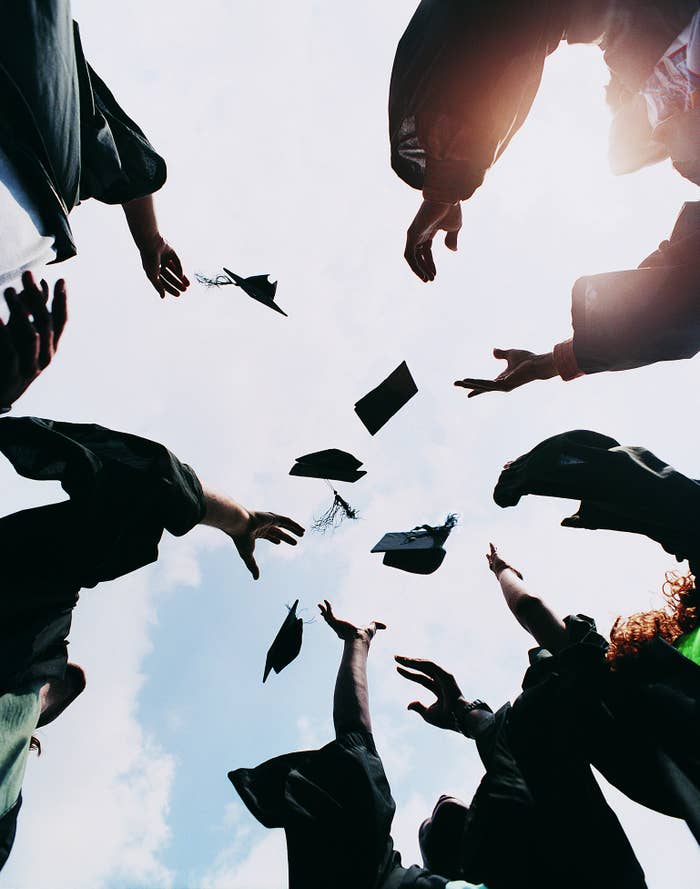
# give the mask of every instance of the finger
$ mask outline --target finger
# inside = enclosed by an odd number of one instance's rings
[[[490,548],[490,553],[493,558],[497,555],[497,549],[492,542],[489,544]]]
[[[422,246],[422,250],[420,256],[424,270],[425,271],[429,281],[435,280],[436,270],[432,252],[432,241],[428,241]]]
[[[160,287],[166,292],[172,295],[177,297],[180,295],[180,291],[166,280],[161,274],[158,279]]]
[[[423,659],[414,659],[396,655],[395,660],[405,666],[422,672],[436,679],[441,679],[448,675],[444,669],[435,663],[431,661]]]
[[[26,273],[21,277],[24,285],[25,304],[28,308],[33,318],[34,327],[39,336],[39,347],[38,364],[41,369],[45,368],[50,363],[53,353],[53,335],[51,319],[46,303],[48,296],[48,284],[42,280],[40,289],[34,285],[30,273]]]
[[[407,705],[407,710],[417,712],[423,719],[427,721],[428,708],[425,705],[418,701],[414,701]]]
[[[263,539],[267,540],[275,545],[279,545],[281,540],[272,534],[265,534],[267,535],[263,535]]]
[[[33,274],[29,271],[24,271],[21,276],[22,286],[26,294],[33,297],[41,298],[43,289],[45,283],[42,279],[41,288],[36,284]]]
[[[458,249],[458,240],[459,230],[455,231],[448,231],[445,237],[445,244],[447,248],[451,250],[456,252]]]
[[[456,381],[455,386],[482,391],[503,391],[506,384],[501,380],[492,380],[477,378],[466,378],[460,381]]]
[[[260,573],[258,565],[252,552],[242,555],[244,563],[250,572],[254,580],[259,579]]]
[[[273,532],[277,538],[278,542],[283,541],[290,545],[295,546],[297,545],[297,540],[287,534],[283,532],[275,528]]]
[[[384,623],[376,620],[372,622],[376,630],[383,630],[387,629],[387,625]]]
[[[9,333],[16,351],[21,373],[26,377],[34,376],[39,370],[38,364],[40,345],[39,335],[30,320],[27,306],[21,296],[12,287],[5,290],[4,296],[10,312],[7,327]]]
[[[421,685],[433,693],[437,694],[435,681],[428,677],[419,673],[414,673],[407,670],[400,666],[397,666],[397,672],[406,679],[413,681]]]
[[[160,273],[162,278],[176,288],[180,292],[184,292],[186,286],[174,272],[164,264],[162,264]]]
[[[498,359],[503,359],[507,360],[509,357],[509,355],[512,350],[508,349],[504,349],[494,348],[493,351],[493,356]]]
[[[160,263],[157,256],[152,259],[143,260],[143,267],[147,277],[159,295],[161,299],[165,299],[165,291],[159,279],[160,269]]]
[[[408,242],[404,253],[404,257],[412,270],[423,282],[427,282],[427,276],[418,260],[417,252],[414,245],[409,245]]]
[[[275,525],[278,525],[300,537],[304,535],[305,529],[295,521],[288,517],[276,514],[273,514],[273,518]]]
[[[190,286],[190,282],[184,273],[182,265],[178,255],[173,250],[169,251],[165,260],[165,264],[174,271],[186,287]]]
[[[67,294],[65,280],[59,278],[54,287],[54,293],[51,308],[52,324],[53,330],[54,350],[57,346],[66,324],[68,318],[67,303]]]
[[[254,541],[250,541],[246,539],[242,542],[234,540],[236,548],[242,560],[256,581],[259,577],[259,569],[253,553],[254,549]]]

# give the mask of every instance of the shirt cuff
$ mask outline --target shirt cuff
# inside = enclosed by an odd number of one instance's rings
[[[570,381],[584,375],[579,368],[574,351],[573,344],[573,338],[571,338],[555,345],[552,351],[554,367],[561,378],[565,381]]]
[[[484,171],[476,171],[471,161],[462,160],[438,159],[428,156],[426,160],[426,164],[423,185],[423,198],[427,200],[453,204],[471,197],[478,187],[482,184],[484,177]]]

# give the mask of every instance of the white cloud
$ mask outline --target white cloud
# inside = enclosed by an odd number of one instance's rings
[[[286,845],[282,829],[269,832],[250,849],[241,860],[239,848],[235,845],[221,854],[211,869],[202,877],[200,889],[285,889],[287,882]]]
[[[546,347],[569,333],[570,285],[582,273],[635,265],[669,230],[682,199],[695,196],[666,166],[614,181],[605,172],[606,109],[590,97],[604,80],[597,49],[563,50],[550,61],[533,115],[466,210],[460,250],[455,257],[438,245],[439,280],[427,288],[402,263],[403,235],[417,205],[417,196],[388,170],[385,111],[387,76],[396,40],[415,3],[406,1],[339,5],[204,1],[197,6],[123,0],[117,18],[85,0],[75,3],[87,55],[168,159],[171,178],[157,201],[163,231],[181,252],[189,272],[230,264],[243,273],[272,272],[289,319],[278,318],[232,292],[191,289],[183,299],[160,302],[146,284],[119,210],[90,203],[73,214],[80,258],[56,271],[70,280],[71,319],[55,364],[23,399],[22,411],[114,426],[162,440],[212,482],[247,503],[309,519],[329,497],[323,484],[286,476],[294,456],[322,447],[343,446],[363,459],[370,474],[347,493],[363,520],[324,538],[308,535],[296,550],[259,547],[263,581],[236,591],[242,614],[254,614],[259,598],[290,602],[307,557],[319,567],[318,587],[304,588],[302,605],[313,606],[322,592],[351,620],[384,619],[390,627],[373,645],[370,668],[376,736],[398,802],[395,842],[407,862],[417,861],[416,828],[443,789],[470,799],[481,772],[472,746],[427,726],[404,706],[423,693],[395,675],[393,652],[434,658],[456,674],[467,696],[487,698],[494,706],[517,693],[529,640],[507,613],[482,555],[491,538],[560,612],[587,611],[606,629],[616,614],[643,608],[671,560],[643,539],[559,529],[570,504],[527,499],[516,510],[497,510],[489,497],[502,461],[565,428],[594,428],[652,448],[690,474],[697,465],[696,436],[688,434],[688,381],[695,368],[686,362],[564,384],[552,381],[506,396],[467,400],[450,386],[458,376],[493,373],[492,345]],[[228,542],[207,532],[164,543],[161,565],[84,595],[76,611],[71,654],[88,668],[88,691],[60,721],[43,733],[45,755],[30,763],[17,846],[0,884],[16,889],[176,886],[206,867],[191,830],[170,836],[169,806],[178,777],[168,749],[182,727],[182,715],[172,710],[157,741],[145,735],[136,711],[143,685],[183,680],[152,660],[150,677],[142,675],[158,608],[168,609],[170,589],[203,583],[211,550]],[[222,810],[222,822],[237,832],[208,872],[203,889],[276,889],[286,884],[283,835],[262,832],[237,802]],[[441,518],[453,509],[463,515],[439,574],[421,579],[388,569],[367,552],[383,532]],[[654,889],[680,884],[658,847],[661,835],[680,875],[694,872],[698,852],[683,826],[622,803],[629,829]],[[351,405],[405,357],[421,392],[377,437],[368,437]],[[289,748],[325,743],[331,699],[313,708],[300,692],[299,723],[274,727]],[[253,762],[256,751],[234,705],[209,714],[208,731],[231,737],[231,761]],[[22,482],[3,475],[3,508],[14,509],[62,496],[55,487]],[[232,675],[259,643],[242,618],[230,648]],[[176,874],[165,865],[168,846],[188,844],[189,860]],[[296,675],[330,669],[313,660],[307,643]],[[265,570],[285,560],[278,587],[267,584]],[[271,718],[262,705],[244,716],[251,724]],[[230,694],[236,683],[216,675]],[[204,586],[192,598],[206,602]]]

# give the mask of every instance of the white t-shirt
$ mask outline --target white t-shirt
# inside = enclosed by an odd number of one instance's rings
[[[0,288],[17,284],[23,271],[37,269],[56,258],[53,237],[42,235],[40,217],[29,196],[19,179],[14,165],[0,146]]]

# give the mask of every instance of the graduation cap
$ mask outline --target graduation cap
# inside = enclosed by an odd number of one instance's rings
[[[297,616],[296,611],[299,602],[298,598],[291,607],[267,653],[263,679],[264,684],[271,670],[278,674],[299,655],[302,644],[303,620]]]
[[[329,449],[312,453],[296,458],[295,464],[290,471],[289,475],[325,479],[330,479],[352,483],[366,475],[366,471],[358,469],[363,463],[348,452],[337,449]]]
[[[383,561],[385,565],[416,574],[431,574],[440,567],[446,554],[443,546],[452,529],[457,523],[457,515],[449,514],[442,526],[420,525],[407,532],[389,532],[372,548],[371,553],[385,552]]]
[[[271,282],[268,275],[257,275],[244,278],[224,267],[224,275],[219,275],[213,279],[197,274],[196,277],[199,282],[208,286],[217,286],[234,285],[239,287],[253,299],[288,318],[287,314],[274,301],[278,282]]]
[[[359,512],[351,506],[330,483],[328,478],[353,483],[366,475],[366,471],[358,469],[363,463],[347,452],[337,449],[329,449],[311,453],[296,459],[295,464],[290,471],[289,475],[324,479],[335,496],[331,505],[319,518],[314,519],[312,530],[324,532],[329,529],[339,526],[345,518],[358,519]]]
[[[390,419],[417,393],[418,389],[405,361],[404,361],[380,384],[357,402],[355,406],[355,411],[372,436]]]

